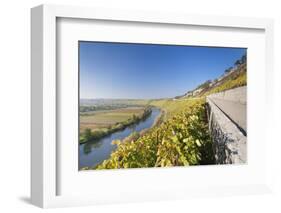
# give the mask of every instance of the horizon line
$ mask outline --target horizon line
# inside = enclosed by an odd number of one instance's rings
[[[162,98],[80,98],[80,100],[84,99],[91,100],[96,99],[100,99],[107,100],[105,99],[109,100],[107,99],[114,100],[145,100],[160,99],[171,99],[176,97],[164,97]]]

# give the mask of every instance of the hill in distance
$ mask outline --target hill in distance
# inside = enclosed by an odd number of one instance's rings
[[[225,71],[225,73],[218,78],[213,80],[208,80],[203,83],[194,89],[180,96],[176,96],[175,99],[183,99],[193,97],[201,97],[206,96],[210,94],[219,92],[247,85],[247,65],[246,61],[244,62],[239,64],[233,68],[230,68]]]

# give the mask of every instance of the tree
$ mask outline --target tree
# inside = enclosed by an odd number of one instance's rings
[[[246,54],[242,56],[241,61],[242,65],[244,63],[246,63],[247,59],[247,58]]]
[[[210,80],[208,80],[198,86],[195,90],[202,88],[204,88],[208,86],[209,86],[209,84],[213,81]]]
[[[236,66],[239,66],[241,63],[240,59],[239,61],[238,59],[235,63]]]
[[[92,135],[92,132],[90,128],[86,128],[84,131],[84,135],[83,133],[84,136],[84,139],[87,141],[91,139]]]
[[[133,123],[134,122],[139,118],[134,114],[132,116]]]
[[[230,67],[224,71],[226,72],[224,73],[229,73],[233,68],[234,67]]]

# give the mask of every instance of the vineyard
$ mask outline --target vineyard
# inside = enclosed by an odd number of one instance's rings
[[[115,141],[112,143],[117,144],[117,149],[113,152],[111,154],[110,158],[106,160],[101,164],[96,167],[96,169],[134,168],[153,167],[185,166],[189,165],[212,164],[214,161],[212,153],[212,144],[210,134],[209,136],[205,110],[205,99],[198,99],[196,100],[186,100],[181,103],[181,111],[178,107],[178,113],[176,113],[158,126],[153,127],[145,134],[132,141]],[[83,168],[87,170],[92,168]]]
[[[234,74],[237,74],[226,80],[220,85],[213,88],[209,91],[202,95],[206,96],[211,94],[220,92],[231,89],[247,85],[247,75],[246,68],[242,69],[241,70],[238,74],[236,73]]]

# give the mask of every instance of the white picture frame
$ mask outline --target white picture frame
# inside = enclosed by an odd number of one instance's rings
[[[146,200],[157,200],[174,199],[203,196],[226,195],[236,195],[271,192],[271,177],[270,150],[272,146],[270,139],[272,106],[273,101],[270,92],[273,87],[272,83],[273,75],[273,21],[269,19],[264,19],[233,17],[223,17],[166,13],[158,13],[143,11],[128,11],[67,6],[42,5],[31,9],[31,54],[32,60],[31,65],[31,95],[32,99],[31,108],[31,128],[32,132],[31,137],[31,199],[32,203],[43,208],[68,206],[85,205],[104,203],[129,202],[136,202]],[[156,25],[179,26],[195,26],[225,29],[230,30],[250,29],[263,31],[264,35],[264,52],[265,56],[264,61],[265,66],[262,72],[266,75],[265,83],[266,87],[262,88],[261,92],[265,94],[264,105],[267,112],[264,121],[266,126],[264,134],[265,139],[262,145],[266,146],[266,152],[263,157],[265,160],[264,165],[259,168],[255,168],[259,173],[263,173],[264,176],[251,184],[247,181],[227,184],[224,180],[221,184],[211,185],[202,185],[198,182],[193,183],[194,188],[187,185],[180,188],[175,184],[165,186],[165,182],[161,182],[158,186],[154,188],[146,195],[144,191],[135,193],[130,189],[112,192],[112,195],[101,194],[97,195],[91,195],[81,192],[79,195],[70,193],[66,195],[59,193],[60,177],[59,155],[57,143],[58,134],[57,129],[57,107],[58,102],[57,89],[60,83],[57,78],[57,30],[57,21],[61,18],[67,19],[92,20],[103,20],[136,23],[152,23]],[[155,171],[150,170],[150,174],[155,175],[162,175],[168,177],[172,170],[167,169]],[[184,168],[175,168],[174,170],[186,178],[182,172]],[[113,171],[105,171],[107,176],[117,172]],[[120,171],[118,175],[127,176],[124,172]],[[251,78],[250,82],[259,81]],[[228,167],[228,171],[236,169]],[[140,174],[143,170],[134,172]],[[124,193],[120,197],[118,193]],[[161,190],[161,186],[166,189]],[[245,166],[244,170],[248,170]],[[193,171],[194,175],[197,171]]]

